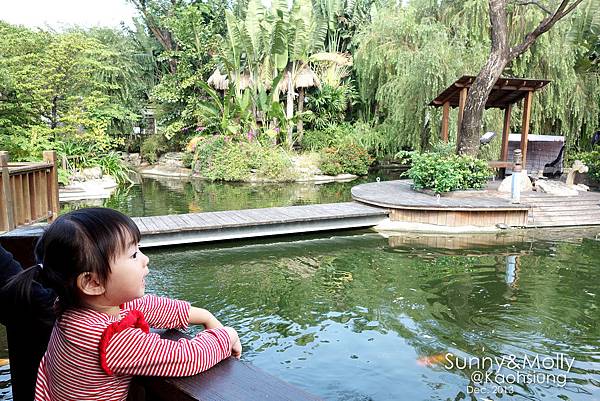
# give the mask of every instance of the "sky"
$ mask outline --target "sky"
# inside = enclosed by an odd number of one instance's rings
[[[118,27],[122,21],[128,26],[132,26],[132,17],[136,15],[136,9],[126,0],[0,0],[0,19],[10,23],[24,25],[28,27],[50,27],[57,30],[77,25],[83,27],[103,26]]]

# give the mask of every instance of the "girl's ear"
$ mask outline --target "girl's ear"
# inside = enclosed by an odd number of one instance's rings
[[[94,296],[104,294],[105,290],[104,286],[100,282],[96,274],[92,272],[85,272],[80,274],[77,278],[77,286],[81,292],[82,292],[86,295]]]

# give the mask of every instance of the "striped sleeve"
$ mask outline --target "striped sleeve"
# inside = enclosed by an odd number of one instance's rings
[[[146,295],[142,297],[126,303],[123,306],[124,309],[138,310],[142,312],[146,321],[150,327],[162,329],[181,328],[187,328],[189,323],[190,305],[188,302],[176,300],[164,297],[160,297],[153,295]]]
[[[145,333],[140,329],[128,328],[112,336],[106,350],[105,358],[107,367],[115,374],[151,376],[190,376],[206,370],[231,355],[231,344],[229,336],[225,329],[219,329],[205,330],[191,339],[182,339],[175,341],[161,339],[157,333]]]
[[[47,380],[46,367],[46,356],[44,356],[41,361],[38,369],[38,373],[36,381],[35,393],[34,398],[35,401],[50,401],[51,399],[49,393],[49,389]]]

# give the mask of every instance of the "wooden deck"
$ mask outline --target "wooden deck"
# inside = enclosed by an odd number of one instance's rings
[[[196,213],[132,218],[142,233],[141,247],[148,247],[238,239],[334,230],[373,227],[386,219],[389,213],[387,209],[365,205],[355,202],[341,203],[237,210],[231,211]],[[15,239],[22,241],[28,238],[37,238],[43,231],[43,225],[24,226],[0,235],[2,241],[11,241]]]
[[[142,247],[236,239],[319,231],[368,227],[376,225],[387,217],[388,213],[387,209],[369,206],[354,202],[341,203],[239,210],[144,217],[133,217],[142,234]]]
[[[520,204],[511,204],[510,194],[498,193],[493,186],[482,191],[461,191],[438,197],[430,193],[414,191],[409,180],[362,184],[352,188],[352,195],[355,200],[376,206],[390,208],[390,220],[397,221],[452,226],[492,226],[501,222],[510,226],[531,228],[540,227],[585,226],[600,225],[600,192],[582,192],[577,196],[554,196],[539,192],[522,193]]]
[[[596,192],[585,192],[575,196],[539,196],[544,194],[539,194],[522,196],[520,200],[530,206],[527,225],[529,227],[551,227],[600,225],[600,193]]]

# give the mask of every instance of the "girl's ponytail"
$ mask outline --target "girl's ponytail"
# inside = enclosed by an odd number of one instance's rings
[[[34,283],[40,281],[41,272],[43,268],[43,264],[37,264],[20,272],[11,278],[4,287],[0,290],[2,293],[5,299],[15,302],[20,302],[24,301],[28,304],[31,304],[32,295]]]

